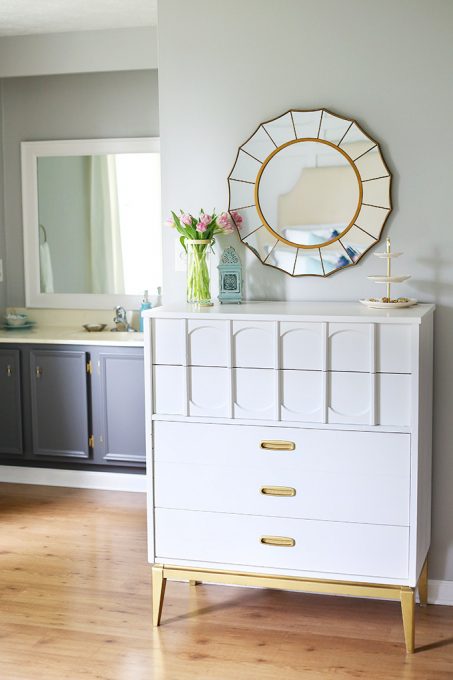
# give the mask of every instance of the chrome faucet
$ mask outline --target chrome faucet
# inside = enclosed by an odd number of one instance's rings
[[[115,328],[111,329],[114,332],[136,332],[129,324],[127,318],[127,314],[125,308],[121,306],[117,306],[115,309],[115,316],[113,319],[114,325],[115,323]]]

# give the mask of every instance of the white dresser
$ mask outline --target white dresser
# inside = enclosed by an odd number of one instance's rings
[[[426,603],[427,577],[426,561],[430,540],[432,365],[433,306],[424,304],[397,311],[368,310],[357,303],[309,303],[258,302],[232,306],[218,306],[202,309],[184,305],[157,308],[145,314],[145,360],[147,409],[149,561],[153,564],[154,624],[159,624],[167,579],[264,586],[292,590],[374,597],[401,600],[407,651],[414,650],[414,595],[418,583],[421,603]]]

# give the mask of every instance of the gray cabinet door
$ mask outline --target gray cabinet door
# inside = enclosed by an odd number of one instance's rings
[[[139,350],[119,351],[100,351],[98,357],[98,374],[100,379],[101,435],[104,445],[104,460],[108,463],[136,463],[143,464],[145,460],[145,415],[144,392],[144,367],[143,352]]]
[[[86,353],[82,351],[52,350],[31,350],[30,355],[31,405],[32,411],[32,440],[33,456],[72,459],[88,458],[90,454],[89,441],[88,388],[87,359]]]
[[[0,349],[0,454],[13,455],[22,455],[23,451],[21,404],[21,396],[20,355],[18,350]]]

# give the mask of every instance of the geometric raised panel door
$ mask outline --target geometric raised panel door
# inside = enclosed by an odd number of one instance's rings
[[[23,451],[21,405],[20,384],[20,356],[18,350],[11,350],[0,350],[0,454],[11,455],[22,455]]]
[[[31,398],[33,431],[32,442],[34,456],[66,458],[90,458],[89,442],[88,393],[87,354],[82,351],[59,350],[39,350],[30,352],[30,366]]]

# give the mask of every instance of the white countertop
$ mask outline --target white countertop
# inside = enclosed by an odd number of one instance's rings
[[[122,332],[113,332],[106,330],[97,333],[93,332],[91,333],[77,327],[42,325],[38,324],[31,329],[13,330],[0,330],[0,343],[50,344],[67,345],[91,345],[106,346],[143,347],[144,343],[144,334],[139,332],[130,333]]]
[[[434,304],[420,303],[408,308],[386,310],[376,309],[370,309],[358,302],[335,302],[315,301],[311,302],[259,301],[253,301],[240,304],[216,304],[211,307],[203,307],[187,304],[164,305],[145,312],[142,315],[152,317],[179,318],[183,317],[219,319],[223,318],[238,319],[250,317],[265,320],[275,320],[283,315],[291,316],[294,320],[305,321],[375,322],[384,323],[388,322],[411,323],[420,323],[423,317],[433,312],[435,308]]]

